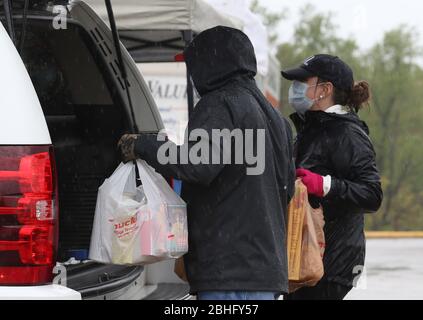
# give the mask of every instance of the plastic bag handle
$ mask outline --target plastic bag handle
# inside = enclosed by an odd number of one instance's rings
[[[136,186],[137,188],[142,185],[142,182],[140,177],[139,170],[137,163],[137,161],[135,160],[133,160],[133,163],[135,167],[135,172]]]

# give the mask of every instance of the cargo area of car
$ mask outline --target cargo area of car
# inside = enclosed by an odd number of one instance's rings
[[[117,142],[128,126],[122,104],[103,70],[94,48],[90,47],[90,41],[80,28],[71,26],[66,30],[55,32],[50,28],[48,23],[41,21],[29,21],[29,26],[21,55],[28,70],[41,103],[54,148],[54,157],[56,166],[59,214],[59,243],[57,257],[59,262],[64,263],[71,259],[74,263],[66,265],[67,274],[66,279],[68,287],[80,291],[85,298],[113,292],[136,281],[143,271],[143,267],[105,266],[92,262],[79,262],[88,258],[98,187],[110,176],[120,163]],[[97,290],[101,285],[103,292]]]
[[[74,115],[64,115],[46,116],[47,122],[53,142],[57,169],[60,205],[60,226],[59,257],[62,262],[71,257],[71,250],[88,251],[98,188],[103,183],[105,178],[110,176],[119,163],[116,146],[117,142],[123,131],[121,115],[115,107],[88,106],[77,106]]]
[[[84,37],[78,28],[70,28],[59,33],[45,28],[46,24],[41,22],[32,23],[21,54],[28,69],[40,99],[53,144],[57,169],[60,215],[59,250],[58,255],[60,262],[71,258],[73,250],[78,250],[82,255],[88,251],[98,188],[106,178],[110,176],[120,161],[116,146],[120,137],[125,131],[124,110],[118,99],[111,90],[92,49],[83,41]]]
[[[82,298],[91,299],[179,299],[188,297],[188,286],[178,281],[173,273],[173,262],[169,261],[149,267],[103,265],[88,260],[88,255],[93,224],[98,189],[106,178],[110,176],[120,163],[120,157],[117,144],[121,136],[130,131],[131,126],[122,96],[122,82],[119,78],[118,65],[104,59],[104,55],[113,56],[111,46],[104,43],[98,45],[103,36],[97,28],[94,35],[77,23],[69,23],[66,29],[56,30],[52,27],[51,20],[29,17],[25,23],[25,40],[19,47],[20,55],[28,71],[40,101],[52,141],[56,168],[59,214],[59,242],[57,250],[57,261],[66,267],[66,286],[82,293]],[[152,126],[151,113],[138,110],[137,115],[145,114],[145,131],[150,132]],[[15,23],[17,38],[21,38],[22,20],[17,19]]]

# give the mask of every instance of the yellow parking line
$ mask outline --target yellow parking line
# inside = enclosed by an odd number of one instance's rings
[[[365,231],[366,237],[366,238],[370,239],[385,238],[391,239],[410,238],[423,238],[423,231],[415,231],[405,232],[385,231],[367,231],[366,233]]]

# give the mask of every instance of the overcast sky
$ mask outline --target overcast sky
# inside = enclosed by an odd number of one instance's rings
[[[334,13],[334,21],[339,27],[339,35],[346,36],[352,35],[357,41],[361,48],[368,48],[381,39],[384,33],[402,24],[413,26],[420,35],[420,39],[419,44],[423,44],[423,1],[419,0],[402,0],[398,1],[390,0],[310,0],[259,0],[261,4],[273,11],[279,11],[287,7],[289,14],[288,19],[280,24],[280,36],[282,40],[291,40],[293,27],[298,20],[298,10],[308,3],[312,4],[321,12],[326,12],[330,11]]]

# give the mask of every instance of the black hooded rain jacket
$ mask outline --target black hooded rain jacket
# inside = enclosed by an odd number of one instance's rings
[[[292,151],[292,132],[288,122],[270,104],[258,89],[254,80],[257,70],[257,65],[253,47],[247,36],[239,30],[225,27],[217,27],[205,31],[198,35],[184,52],[186,64],[201,98],[189,120],[187,135],[199,128],[211,135],[213,129],[245,130],[252,130],[255,137],[259,137],[259,129],[264,131],[265,151],[259,154],[263,165],[256,175],[247,174],[247,169],[256,166],[244,160],[237,164],[232,153],[232,164],[180,164],[160,164],[157,158],[157,151],[163,144],[154,136],[142,135],[136,146],[136,153],[164,176],[176,178],[183,181],[182,198],[187,202],[189,231],[189,253],[184,257],[191,293],[202,291],[261,291],[285,293],[288,287],[286,243],[286,209],[294,191],[295,169]],[[252,141],[244,141],[245,145],[254,141],[254,154],[257,154],[257,138]],[[185,145],[191,151],[196,141],[186,141]],[[183,147],[177,147],[178,153],[182,153]],[[232,140],[232,151],[236,148]],[[220,150],[224,144],[218,144]]]

